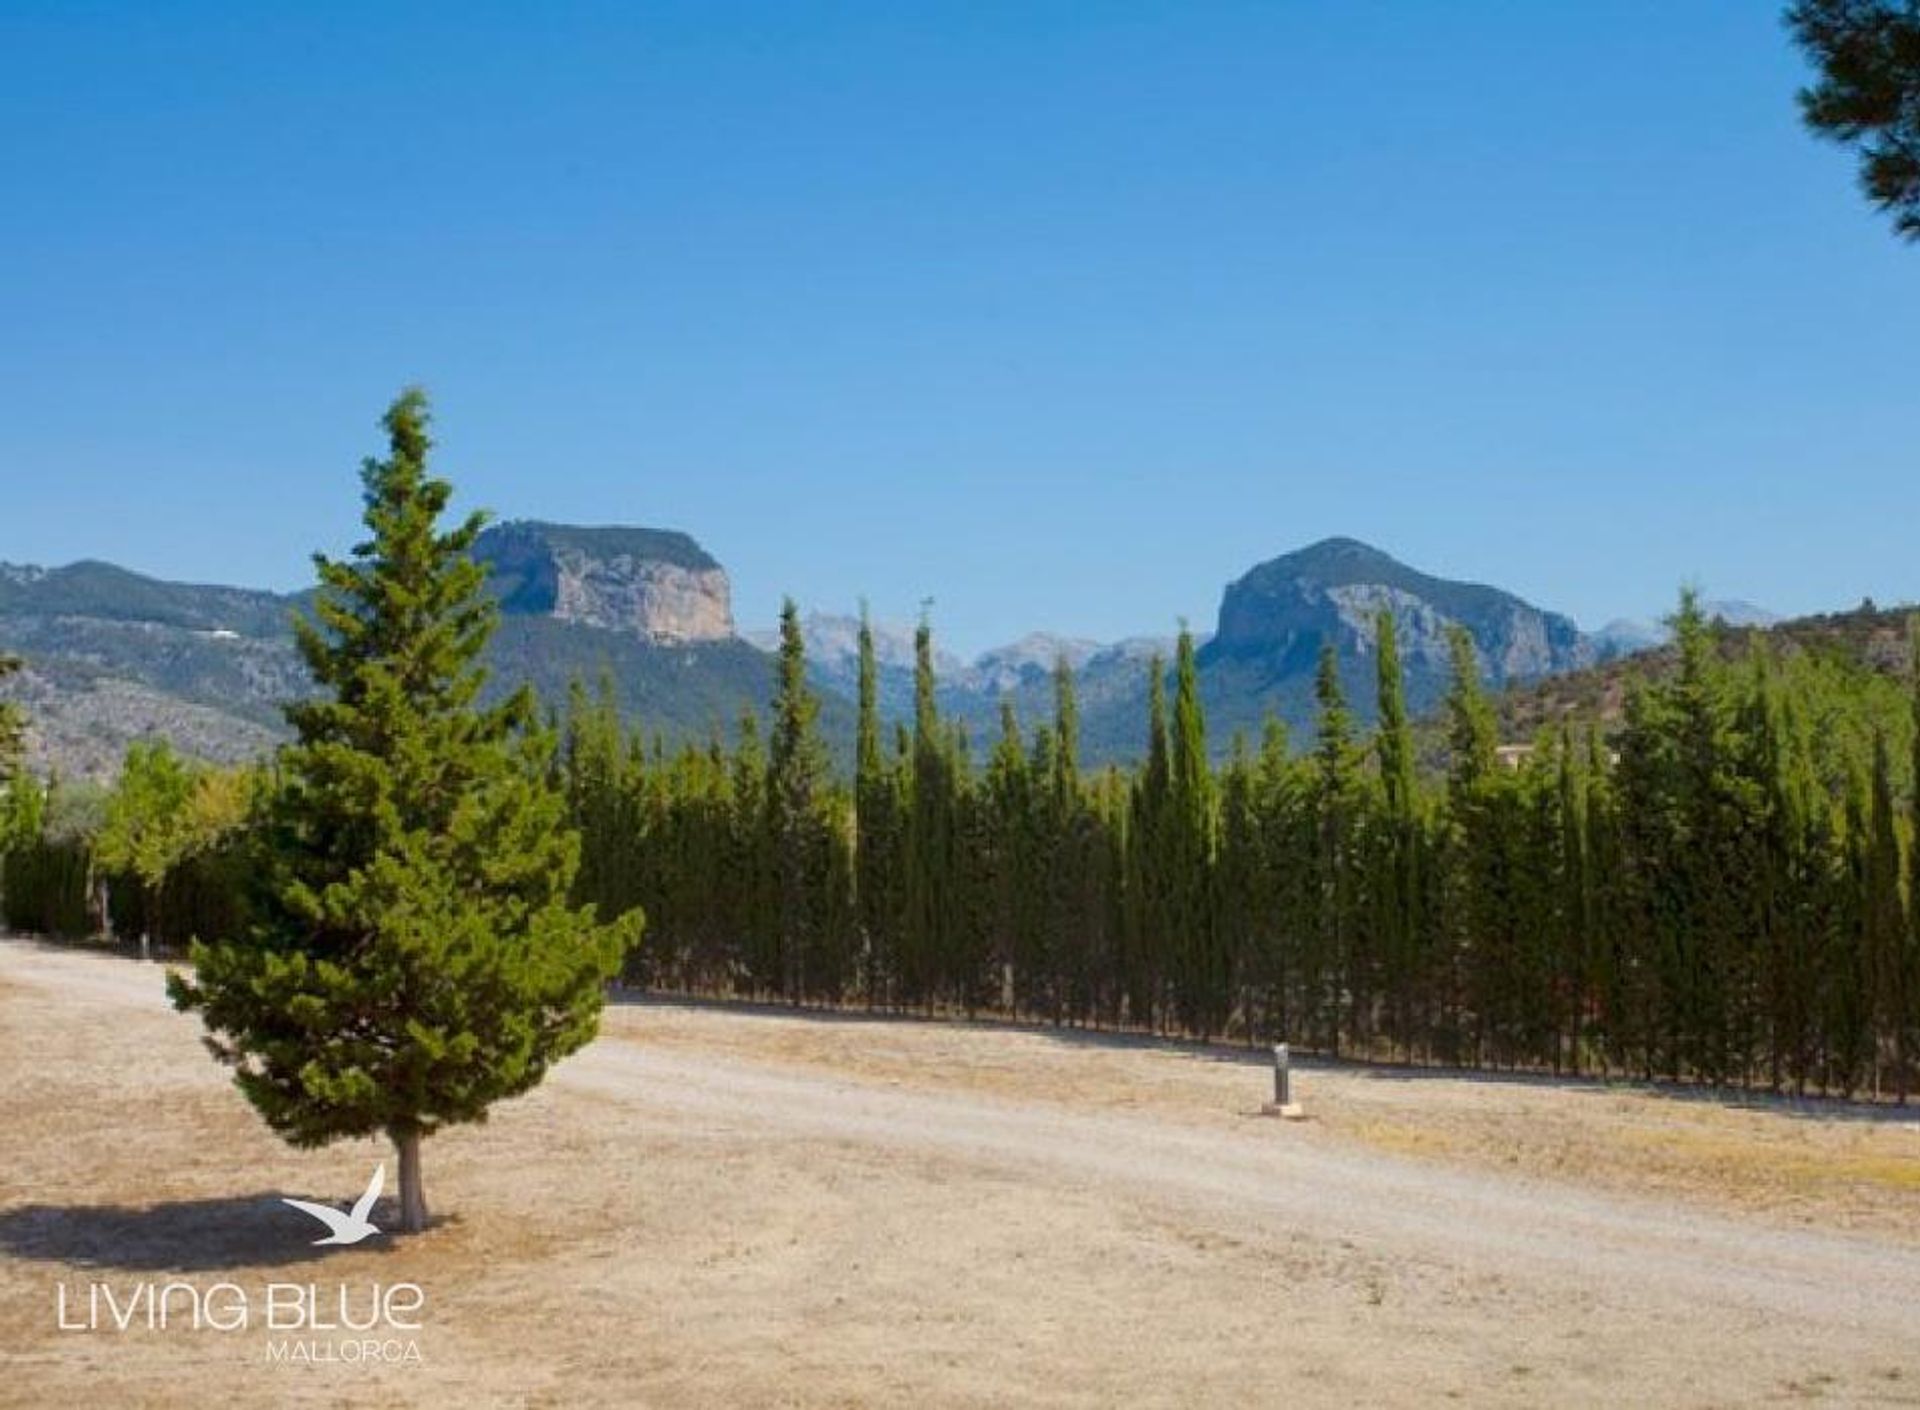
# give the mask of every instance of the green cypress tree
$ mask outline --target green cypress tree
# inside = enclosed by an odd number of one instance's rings
[[[972,767],[970,737],[964,722],[955,722],[946,732],[951,799],[952,868],[950,874],[950,913],[947,919],[947,945],[941,981],[944,994],[970,1018],[999,990],[991,971],[995,951],[994,916],[996,830],[991,816],[992,792],[975,778]]]
[[[768,771],[767,800],[773,871],[779,990],[790,1000],[837,996],[845,969],[827,921],[833,908],[827,885],[832,872],[830,823],[825,812],[827,761],[817,730],[818,700],[806,683],[805,646],[797,607],[790,597],[783,602]]]
[[[1589,722],[1584,743],[1587,756],[1583,830],[1588,854],[1590,1017],[1594,1054],[1604,1074],[1627,1063],[1622,1043],[1621,1016],[1626,1002],[1621,977],[1621,927],[1623,896],[1619,827],[1612,759],[1597,722]]]
[[[923,616],[915,635],[915,713],[912,737],[906,880],[906,940],[902,978],[906,1001],[933,1008],[939,983],[951,966],[955,857],[955,807],[952,741],[938,714],[930,622]]]
[[[729,840],[732,945],[737,947],[739,965],[749,991],[763,996],[775,989],[780,975],[778,929],[768,795],[769,769],[758,720],[751,708],[742,710],[731,769]]]
[[[1471,635],[1457,625],[1448,631],[1451,679],[1445,702],[1448,755],[1447,804],[1448,829],[1447,941],[1451,971],[1444,1045],[1450,1054],[1461,1055],[1470,1022],[1473,1038],[1464,1051],[1476,1062],[1504,1055],[1497,1050],[1511,1023],[1514,912],[1506,831],[1510,813],[1509,782],[1498,773],[1496,719],[1481,687],[1477,651]]]
[[[419,1158],[422,1138],[449,1124],[482,1120],[493,1102],[527,1091],[596,1032],[606,981],[640,930],[637,911],[610,925],[568,900],[580,848],[548,772],[553,740],[537,728],[528,692],[487,707],[476,703],[485,679],[478,660],[498,613],[469,550],[484,520],[477,514],[446,533],[437,526],[452,487],[427,473],[427,405],[420,392],[407,392],[386,413],[390,458],[367,461],[362,473],[368,537],[345,562],[318,556],[317,622],[298,622],[298,643],[322,694],[287,711],[298,739],[281,754],[281,782],[261,863],[268,880],[267,912],[251,933],[193,947],[194,972],[168,976],[175,1006],[202,1013],[214,1055],[236,1068],[236,1083],[276,1132],[300,1147],[385,1132],[399,1152],[402,1230],[418,1232],[428,1220]]]
[[[1824,1086],[1849,1098],[1874,1064],[1874,1002],[1872,941],[1873,909],[1868,900],[1875,888],[1874,863],[1870,855],[1872,832],[1872,787],[1866,772],[1853,762],[1841,806],[1844,866],[1834,918],[1834,942],[1827,950],[1820,1019]]]
[[[1563,1061],[1575,1074],[1585,1069],[1592,1017],[1590,1006],[1594,995],[1592,861],[1588,832],[1591,753],[1577,749],[1571,722],[1563,722],[1558,740],[1556,794],[1559,849],[1558,963],[1554,992],[1559,1007],[1555,1067]]]
[[[1391,611],[1383,608],[1376,616],[1378,721],[1376,743],[1384,817],[1377,842],[1379,881],[1375,887],[1378,941],[1393,1041],[1405,1049],[1410,1041],[1420,934],[1421,844],[1413,737],[1407,711],[1395,620]]]
[[[858,707],[855,768],[855,892],[861,939],[864,999],[869,1009],[879,1004],[897,978],[897,949],[900,914],[899,857],[899,816],[895,783],[883,754],[878,706],[878,668],[870,617],[863,602],[858,639]]]
[[[582,903],[592,902],[600,913],[620,914],[638,902],[626,889],[631,880],[627,873],[627,803],[622,775],[625,764],[622,735],[609,676],[602,677],[597,695],[591,698],[578,680],[571,683],[562,735],[561,755],[571,823],[581,836],[581,863],[575,882],[575,898]]]
[[[1215,926],[1212,887],[1217,825],[1214,782],[1208,760],[1204,712],[1200,700],[1192,634],[1183,627],[1177,640],[1175,674],[1176,685],[1171,748],[1170,795],[1164,853],[1177,977],[1176,994],[1182,1020],[1188,1030],[1207,1038],[1222,1027],[1228,982],[1221,960]]]
[[[1243,732],[1234,732],[1228,763],[1220,774],[1213,919],[1224,978],[1221,1012],[1227,1015],[1223,1030],[1232,1026],[1232,1017],[1238,1013],[1242,1030],[1251,1042],[1258,1022],[1256,997],[1248,988],[1249,960],[1255,949],[1257,929],[1267,904],[1263,886],[1265,859],[1260,844],[1254,769]]]
[[[1901,859],[1892,786],[1890,758],[1884,735],[1875,734],[1870,787],[1862,903],[1862,943],[1869,982],[1875,1095],[1890,1084],[1903,1104],[1907,1095],[1907,1074],[1904,1038],[1907,1021],[1906,954],[1910,931],[1901,892]]]
[[[1262,737],[1253,772],[1251,809],[1258,889],[1251,904],[1253,932],[1247,985],[1258,1011],[1257,1029],[1270,1037],[1304,1037],[1295,1020],[1302,1007],[1297,982],[1301,952],[1310,948],[1318,928],[1314,762],[1293,759],[1285,723],[1271,714],[1263,722]]]
[[[1682,830],[1681,844],[1671,856],[1677,921],[1665,938],[1666,990],[1674,1003],[1667,1022],[1673,1047],[1668,1069],[1720,1082],[1744,1069],[1745,1057],[1735,1051],[1733,1014],[1745,983],[1747,938],[1751,932],[1752,908],[1745,890],[1751,876],[1750,844],[1755,831],[1738,762],[1741,750],[1713,637],[1693,590],[1688,589],[1672,621],[1681,666],[1668,691],[1675,737],[1675,801]]]
[[[1093,836],[1095,824],[1081,781],[1079,710],[1073,669],[1063,653],[1056,659],[1053,672],[1054,708],[1047,816],[1047,948],[1051,957],[1054,1019],[1058,1023],[1071,1013],[1085,1015],[1100,984],[1093,972],[1104,905],[1094,886],[1100,850]]]
[[[1171,772],[1163,662],[1157,654],[1149,662],[1148,755],[1132,789],[1128,835],[1126,891],[1127,895],[1128,1015],[1132,1023],[1156,1029],[1164,1011],[1165,952],[1171,930],[1164,859],[1171,789]]]
[[[1301,967],[1304,1013],[1311,1041],[1338,1056],[1344,1037],[1343,1000],[1349,991],[1349,964],[1358,918],[1360,896],[1358,852],[1363,801],[1362,754],[1340,676],[1337,653],[1332,642],[1324,642],[1319,653],[1314,690],[1318,709],[1313,807],[1316,834],[1313,944],[1303,952]]]
[[[1907,820],[1907,928],[1903,936],[1904,952],[1901,964],[1901,999],[1897,1013],[1897,1040],[1902,1056],[1902,1094],[1910,1090],[1916,1062],[1920,1062],[1920,613],[1908,617],[1909,700],[1911,736]]]
[[[982,788],[989,828],[991,911],[1000,1004],[1011,1017],[1031,1007],[1037,963],[1032,921],[1035,874],[1039,864],[1034,856],[1031,773],[1013,701],[1003,699],[1000,706],[1000,733],[988,764]]]

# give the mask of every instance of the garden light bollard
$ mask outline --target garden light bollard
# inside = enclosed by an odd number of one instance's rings
[[[1263,1114],[1277,1116],[1287,1119],[1301,1119],[1305,1115],[1299,1103],[1294,1100],[1292,1095],[1289,1045],[1285,1043],[1276,1043],[1273,1048],[1274,1062],[1274,1098],[1263,1109]]]

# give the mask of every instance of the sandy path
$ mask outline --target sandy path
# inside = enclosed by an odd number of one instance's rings
[[[1852,1238],[1759,1228],[1684,1211],[1481,1174],[1444,1171],[1317,1143],[1265,1122],[1245,1134],[1189,1131],[1137,1119],[1032,1108],[944,1093],[887,1091],[817,1076],[770,1073],[727,1061],[655,1054],[603,1042],[558,1079],[621,1100],[645,1090],[649,1107],[674,1111],[691,1123],[785,1140],[833,1141],[970,1162],[1037,1185],[1166,1201],[1187,1214],[1219,1223],[1392,1249],[1398,1258],[1439,1263],[1482,1276],[1529,1275],[1592,1295],[1604,1288],[1626,1300],[1683,1314],[1703,1299],[1791,1318],[1833,1321],[1895,1333],[1920,1333],[1920,1253]]]
[[[1309,1077],[1318,1122],[1292,1126],[1259,1119],[1260,1068],[1159,1047],[1062,1041],[1043,1035],[646,1005],[611,1009],[604,1039],[485,1127],[443,1134],[428,1146],[431,1192],[450,1219],[420,1241],[306,1261],[305,1232],[273,1195],[349,1199],[382,1151],[370,1142],[299,1154],[266,1135],[161,998],[156,969],[119,959],[0,943],[0,1184],[0,1398],[28,1405],[84,1393],[116,1403],[358,1403],[1004,1403],[1573,1404],[1920,1403],[1920,1256],[1908,1176],[1920,1147],[1911,1127],[1559,1088],[1438,1079],[1390,1084],[1332,1070]],[[105,1279],[122,1288],[175,1267],[189,1280],[418,1280],[432,1298],[422,1366],[269,1366],[256,1334],[59,1332],[52,1290]],[[1620,1188],[1624,1166],[1575,1180],[1488,1144],[1515,1108],[1578,1144],[1668,1128],[1682,1143],[1763,1150],[1807,1175],[1771,1205],[1740,1185]],[[1441,1132],[1442,1160],[1381,1151],[1380,1129]],[[1848,1232],[1814,1228],[1826,1198]]]

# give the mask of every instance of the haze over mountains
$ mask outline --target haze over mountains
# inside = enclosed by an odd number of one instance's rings
[[[1604,655],[1628,654],[1662,645],[1672,636],[1664,622],[1621,618],[1610,621],[1593,634]],[[1735,627],[1769,627],[1783,620],[1778,614],[1752,603],[1737,599],[1708,599],[1701,602],[1702,612],[1710,619],[1716,619]]]
[[[33,713],[33,762],[69,774],[109,774],[132,739],[161,736],[195,756],[228,762],[264,752],[281,734],[279,704],[308,688],[290,626],[307,595],[165,582],[90,560],[58,568],[0,565],[0,647],[25,657],[28,668],[11,690]],[[671,739],[732,729],[743,709],[762,709],[770,692],[773,631],[737,629],[726,570],[688,534],[665,530],[516,521],[489,527],[476,548],[504,611],[490,654],[497,690],[529,681],[556,706],[572,682],[610,682],[622,713]],[[1200,683],[1215,746],[1225,750],[1236,730],[1255,734],[1270,713],[1300,730],[1313,716],[1312,678],[1322,642],[1334,643],[1349,696],[1362,720],[1371,716],[1376,612],[1394,612],[1412,708],[1429,709],[1446,688],[1448,626],[1458,622],[1474,637],[1485,679],[1496,687],[1568,672],[1658,642],[1658,628],[1616,622],[1596,635],[1496,587],[1431,577],[1358,540],[1332,538],[1258,564],[1225,589],[1214,630],[1197,633]],[[1076,675],[1086,752],[1091,762],[1136,757],[1144,739],[1150,660],[1172,658],[1170,633],[1102,643],[1038,631],[966,662],[944,651],[936,656],[942,711],[965,721],[977,742],[997,732],[1002,701],[1011,701],[1026,728],[1050,714],[1055,662],[1064,657]],[[839,749],[849,741],[857,676],[858,617],[814,610],[803,617],[813,679],[824,696],[822,728]],[[893,720],[910,717],[913,698],[913,628],[875,623],[881,711]],[[1745,603],[1721,607],[1730,622],[1768,617]]]

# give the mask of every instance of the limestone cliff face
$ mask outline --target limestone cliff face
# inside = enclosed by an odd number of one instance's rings
[[[729,580],[721,568],[697,569],[624,555],[602,560],[571,549],[556,552],[556,598],[552,615],[562,620],[611,629],[633,631],[663,641],[700,641],[726,638],[733,634]]]
[[[499,525],[486,531],[475,546],[475,556],[490,567],[490,582],[508,614],[543,616],[566,622],[635,634],[664,644],[724,640],[735,636],[729,581],[724,569],[689,536],[677,532],[619,527],[587,528],[522,521]]]

